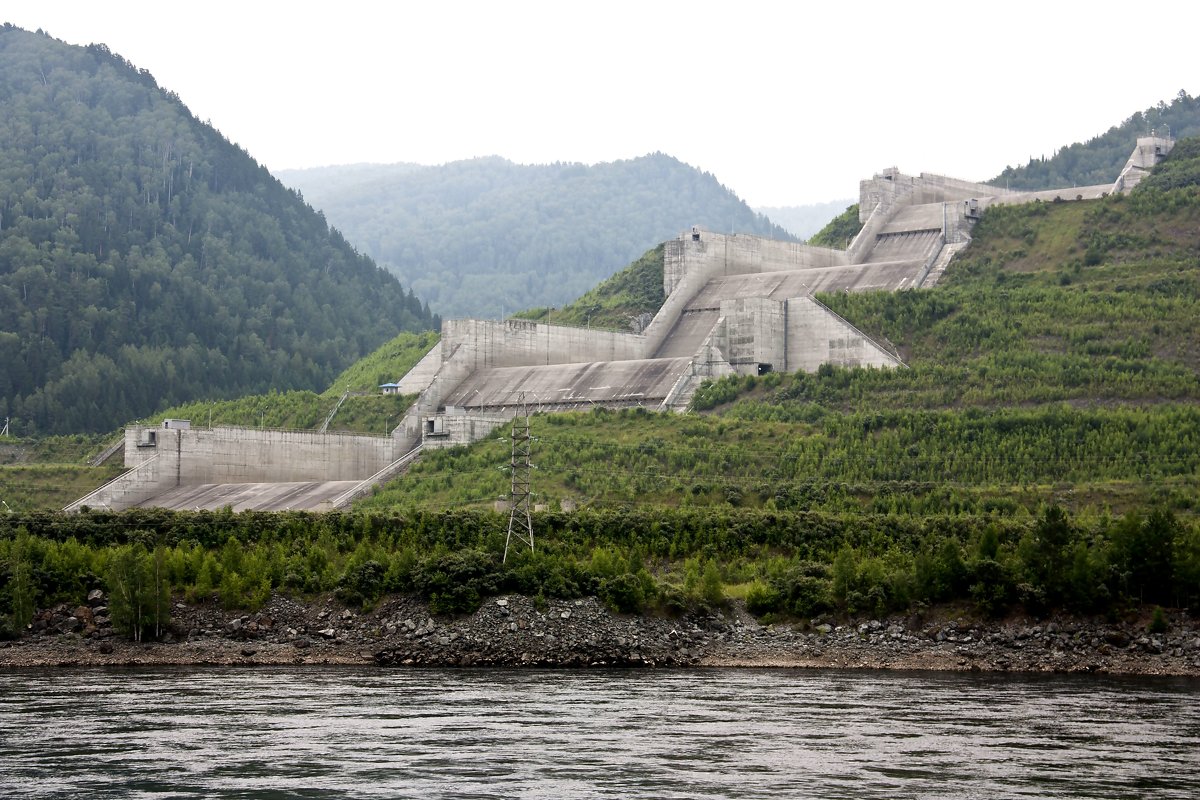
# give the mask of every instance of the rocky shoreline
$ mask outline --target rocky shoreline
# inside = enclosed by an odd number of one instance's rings
[[[722,611],[674,618],[614,615],[594,598],[537,602],[519,595],[489,599],[473,615],[437,618],[419,598],[388,597],[368,612],[347,608],[330,597],[306,603],[276,595],[257,613],[226,611],[215,604],[175,602],[169,631],[159,641],[136,643],[114,634],[102,594],[93,591],[86,606],[41,610],[22,639],[0,643],[0,668],[52,666],[346,664],[390,666],[693,667],[788,667],[1200,676],[1200,625],[1185,614],[1169,614],[1166,632],[1149,634],[1149,617],[1114,622],[1076,618],[972,620],[945,609],[899,618],[761,625],[737,603]]]

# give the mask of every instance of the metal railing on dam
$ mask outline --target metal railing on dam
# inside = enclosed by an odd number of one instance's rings
[[[333,499],[330,504],[333,509],[340,509],[362,496],[366,495],[375,486],[387,481],[401,470],[409,465],[419,456],[423,446],[418,443],[415,447],[371,476],[362,481],[356,486]]]

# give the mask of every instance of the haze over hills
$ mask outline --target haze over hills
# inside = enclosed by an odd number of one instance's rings
[[[158,87],[153,77],[100,46],[78,47],[8,25],[0,30],[0,369],[0,416],[11,416],[19,433],[104,431],[181,401],[296,388],[323,389],[340,370],[402,330],[423,330],[437,324],[427,307],[391,275],[354,250],[324,219],[244,152],[194,117],[178,97]]]
[[[858,201],[854,199],[841,199],[820,203],[795,206],[755,207],[755,211],[769,218],[795,236],[806,240],[818,232],[834,217],[843,212],[846,207]]]
[[[415,169],[410,165],[330,167],[279,172],[279,176],[323,212],[357,246],[397,274],[441,315],[496,318],[522,308],[560,305],[580,295],[657,244],[695,225],[722,232],[736,231],[784,239],[796,238],[752,209],[712,176],[661,152],[633,159],[589,166],[581,164],[518,165],[496,156]]]

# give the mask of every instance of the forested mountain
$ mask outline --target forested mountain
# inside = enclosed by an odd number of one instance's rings
[[[989,183],[1014,189],[1031,190],[1110,183],[1114,181],[1127,160],[1137,137],[1146,136],[1153,130],[1180,138],[1200,135],[1200,98],[1192,98],[1182,89],[1170,104],[1160,100],[1157,106],[1135,113],[1119,125],[1083,143],[1075,143],[1060,149],[1049,158],[1042,156],[1032,157],[1026,166],[1007,168]]]
[[[158,87],[153,77],[97,44],[81,48],[7,25],[0,32],[0,416],[13,416],[13,429],[23,434],[112,430],[128,420],[183,401],[295,388],[322,389],[346,366],[400,331],[432,328],[437,321],[414,295],[330,229],[323,217],[216,130],[196,120],[177,96]]]
[[[409,165],[378,166],[368,173],[362,166],[279,172],[281,179],[297,189],[343,231],[350,241],[393,271],[442,315],[497,317],[526,307],[560,305],[582,294],[655,245],[697,224],[719,232],[737,231],[786,239],[795,238],[754,211],[712,176],[658,152],[635,159],[587,166],[582,164],[518,165],[496,156],[414,169]]]

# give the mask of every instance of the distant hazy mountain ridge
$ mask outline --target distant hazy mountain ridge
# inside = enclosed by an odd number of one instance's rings
[[[798,206],[756,207],[755,211],[769,218],[795,236],[807,240],[822,229],[831,218],[843,212],[846,207],[858,201],[854,199],[844,199]]]
[[[747,205],[712,176],[661,153],[591,166],[580,164],[519,165],[494,156],[432,167],[405,165],[359,165],[279,172],[280,178],[297,189],[356,245],[396,273],[441,315],[497,317],[523,308],[560,305],[576,298],[659,243],[696,224],[720,232],[736,231],[786,239],[795,238]]]

